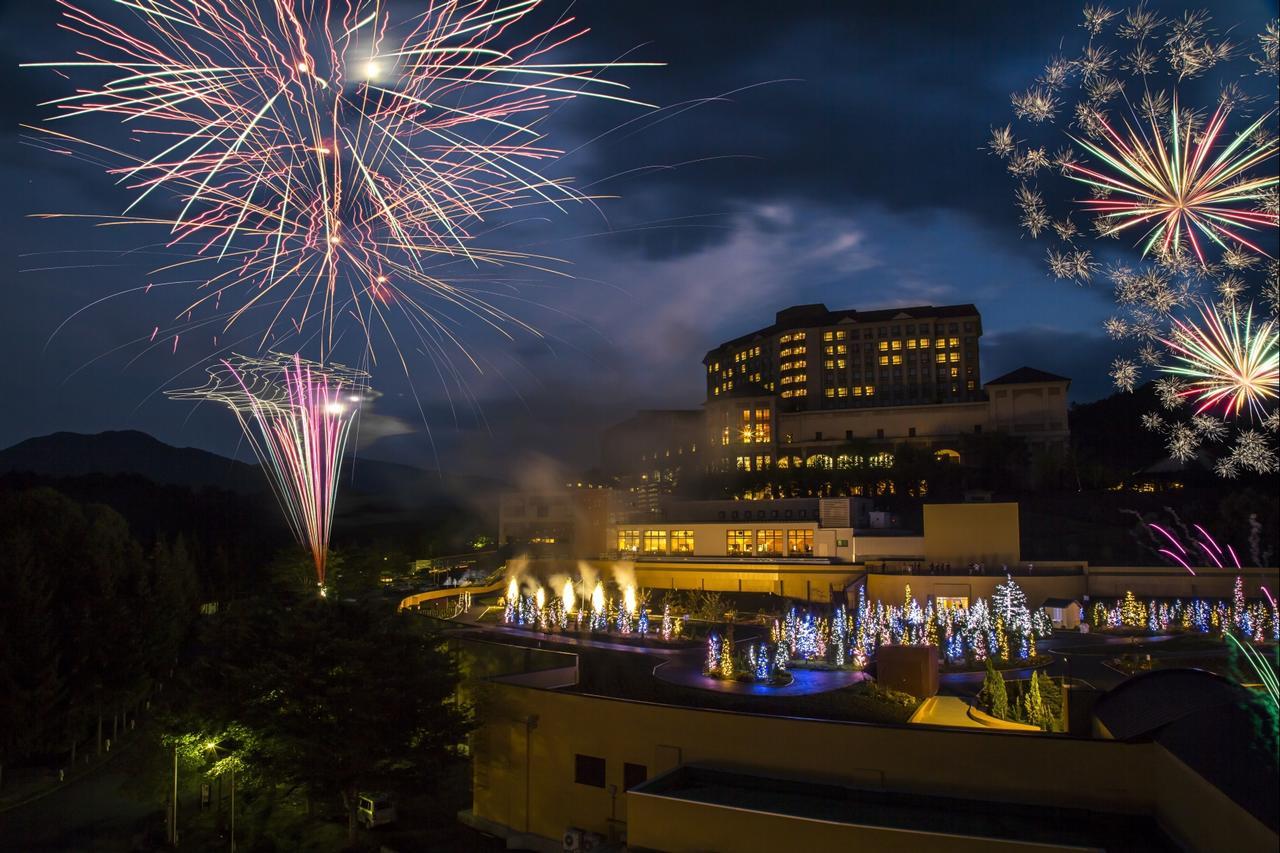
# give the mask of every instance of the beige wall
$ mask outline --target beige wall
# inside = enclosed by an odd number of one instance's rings
[[[901,604],[904,600],[906,585],[910,585],[913,597],[923,605],[928,597],[967,597],[971,604],[979,598],[990,600],[995,587],[1005,581],[1004,575],[991,574],[983,576],[889,575],[872,573],[868,575],[867,596],[870,601],[882,601],[888,604]],[[1047,597],[1083,600],[1086,577],[1082,574],[1073,576],[1018,576],[1016,581],[1026,594],[1028,605],[1034,608]]]
[[[1067,381],[1010,385],[994,385],[987,388],[990,407],[990,422],[993,429],[1024,436],[1031,441],[1063,441],[1067,436]]]
[[[473,813],[518,831],[556,839],[568,826],[608,834],[612,825],[625,830],[630,802],[623,789],[623,762],[644,765],[649,779],[686,762],[737,767],[747,771],[892,790],[1075,807],[1153,812],[1177,839],[1198,850],[1275,851],[1276,836],[1155,744],[912,726],[882,726],[747,715],[632,702],[492,683],[483,698],[478,719],[485,721],[473,736],[474,780]],[[606,759],[606,788],[574,783],[574,756],[579,753]],[[639,830],[638,839],[660,831],[697,838],[697,826],[670,826]]]
[[[846,439],[846,431],[851,430],[854,437],[876,439],[878,430],[883,430],[885,440],[907,439],[912,428],[919,439],[973,434],[975,426],[988,427],[988,404],[983,402],[859,408],[779,414],[779,454],[789,452],[783,437],[790,432],[795,445],[803,444],[811,452],[827,445],[833,453]],[[823,440],[815,440],[816,432],[822,432]]]
[[[1020,560],[1020,539],[1018,507],[1017,503],[964,503],[960,504],[924,504],[925,558],[926,563],[950,563],[955,567],[977,562],[998,569],[1001,564],[1016,565]]]

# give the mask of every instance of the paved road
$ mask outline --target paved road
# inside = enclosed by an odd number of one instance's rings
[[[153,804],[141,802],[122,789],[129,778],[127,763],[118,759],[105,765],[95,772],[27,805],[0,814],[0,850],[33,853],[72,851],[100,853],[135,850],[134,840],[141,840],[153,814],[162,825],[162,811]]]

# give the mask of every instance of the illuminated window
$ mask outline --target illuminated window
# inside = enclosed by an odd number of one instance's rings
[[[840,330],[835,333],[836,340],[845,340],[847,335],[846,331]]]
[[[726,531],[726,550],[728,555],[749,556],[754,552],[754,531],[745,529]]]
[[[807,333],[803,331],[798,332],[794,333],[794,339],[797,341],[802,341],[806,339]]]
[[[958,378],[959,369],[953,366],[950,370],[950,378]]]
[[[727,446],[730,442],[730,428],[726,425],[722,430],[721,440],[722,446]]]
[[[831,331],[827,331],[823,333],[823,341],[831,341],[834,337],[834,333]]]
[[[836,354],[841,355],[847,354],[847,344],[836,344]]]
[[[966,389],[971,391],[976,389],[976,384],[974,380],[968,380],[966,383]]]
[[[936,354],[935,360],[937,364],[945,364],[947,359],[946,358],[946,353],[940,352]]]
[[[794,391],[794,396],[800,397],[807,396],[807,388],[799,388]]]
[[[917,349],[917,343],[916,339],[909,339],[907,342],[907,350],[913,350]]]
[[[785,390],[780,393],[780,398],[787,399],[793,397],[793,391],[789,390]]]
[[[757,555],[781,555],[783,551],[783,530],[762,529],[757,531],[756,550]]]
[[[955,609],[966,610],[969,606],[969,598],[966,596],[953,596],[949,597],[939,596],[935,598],[935,609],[939,611]]]
[[[864,386],[864,392],[867,397],[874,396],[875,392],[875,386]]]
[[[665,553],[667,549],[668,534],[666,530],[645,530],[643,533],[643,552],[647,554],[656,554]]]
[[[757,472],[769,469],[772,465],[772,457],[768,455],[757,455],[755,464]]]
[[[878,361],[878,363],[883,366],[888,365],[889,363],[889,355],[880,355]]]
[[[835,366],[835,363],[833,359],[825,359],[824,362],[824,370],[834,370]]]
[[[883,352],[887,352],[889,347],[889,342],[886,340],[880,340],[878,346],[879,350]]]
[[[672,530],[670,533],[670,552],[674,554],[692,554],[694,551],[694,532],[691,530]]]
[[[852,394],[856,397],[861,397],[863,394],[863,388],[860,386],[854,386],[852,389]]]
[[[813,539],[814,531],[810,529],[789,529],[787,533],[787,549],[789,556],[813,556]]]
[[[891,342],[892,346],[892,350],[897,351],[902,350],[902,341],[896,339]]]
[[[960,361],[960,354],[957,350],[949,353],[949,362],[955,363]]]
[[[950,337],[947,345],[951,348],[955,348],[959,346],[959,338],[955,337]]]
[[[935,347],[940,349],[946,347],[946,340],[943,338],[938,338],[935,342]]]
[[[922,349],[930,349],[930,339],[926,338],[921,338],[919,341],[919,347]]]
[[[780,337],[778,342],[781,344],[789,343],[792,339],[792,335],[788,334]]]
[[[838,396],[842,398],[847,397],[849,392],[849,388],[845,386],[838,387]]]
[[[738,456],[736,459],[736,466],[737,470],[750,471],[750,456]]]
[[[824,389],[824,394],[826,397],[831,398],[835,396],[835,389],[832,387],[828,387]]]
[[[640,542],[640,531],[636,529],[619,529],[617,536],[617,551],[627,553],[634,553],[638,551]]]
[[[892,356],[892,365],[902,365],[902,357],[899,353]]]
[[[842,370],[846,368],[847,362],[845,358],[841,358],[836,360],[837,368]]]

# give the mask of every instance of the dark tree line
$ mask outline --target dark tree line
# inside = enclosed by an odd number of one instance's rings
[[[71,764],[87,744],[97,751],[151,693],[159,681],[169,677],[198,605],[198,578],[183,538],[158,538],[145,545],[133,537],[123,516],[102,504],[81,504],[48,487],[0,494],[0,696],[0,762],[9,763],[36,755],[64,754]]]
[[[438,639],[425,632],[417,616],[316,595],[313,588],[306,597],[278,593],[245,600],[199,622],[191,664],[184,668],[167,723],[170,743],[176,745],[189,768],[211,777],[225,774],[233,763],[266,825],[273,804],[284,791],[303,790],[309,803],[342,808],[354,838],[358,791],[431,788],[442,764],[457,759],[470,724],[469,711],[455,700],[459,674],[453,657]]]

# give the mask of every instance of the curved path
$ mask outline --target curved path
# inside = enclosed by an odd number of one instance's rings
[[[703,656],[700,651],[695,654],[674,657],[659,664],[654,671],[654,677],[674,685],[725,693],[771,696],[789,696],[815,694],[837,690],[868,679],[866,672],[846,671],[825,671],[801,669],[789,670],[793,680],[790,684],[780,686],[720,680],[704,675],[702,671]]]

